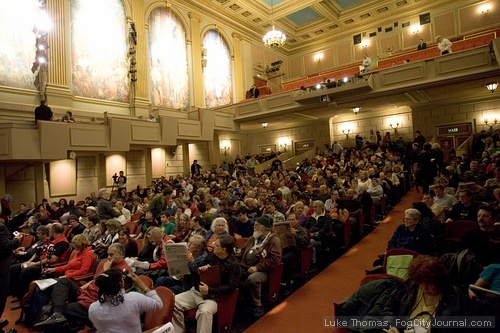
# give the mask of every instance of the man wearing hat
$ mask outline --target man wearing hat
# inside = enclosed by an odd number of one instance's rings
[[[248,240],[241,252],[240,265],[242,271],[241,279],[246,279],[247,284],[251,290],[252,303],[254,307],[254,317],[260,317],[264,315],[264,309],[262,305],[261,294],[262,284],[268,281],[268,275],[269,271],[277,267],[281,260],[282,255],[281,250],[281,245],[278,236],[271,232],[272,220],[267,214],[256,219],[254,226],[254,231],[252,236]]]

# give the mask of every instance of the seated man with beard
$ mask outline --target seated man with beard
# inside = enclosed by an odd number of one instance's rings
[[[254,226],[254,232],[242,249],[240,259],[240,266],[242,271],[241,279],[245,279],[251,290],[252,303],[254,307],[254,317],[261,318],[264,314],[264,309],[262,305],[262,296],[261,292],[263,284],[268,281],[269,271],[277,267],[282,259],[281,246],[279,239],[271,230],[272,225],[271,220],[267,215],[265,215],[256,219]]]

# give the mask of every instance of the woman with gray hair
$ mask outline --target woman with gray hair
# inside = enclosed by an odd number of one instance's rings
[[[229,233],[229,229],[227,221],[225,218],[220,217],[213,220],[210,230],[205,234],[205,238],[207,242],[207,243],[206,247],[208,251],[212,251],[214,247],[215,242],[221,235]]]
[[[388,244],[387,250],[395,248],[400,248],[412,250],[422,254],[433,254],[434,250],[434,242],[431,236],[420,224],[421,214],[417,209],[411,208],[406,210],[405,211],[405,216],[403,220],[404,224],[398,226]]]

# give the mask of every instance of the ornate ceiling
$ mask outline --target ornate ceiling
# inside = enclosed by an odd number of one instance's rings
[[[341,35],[345,37],[359,33],[368,26],[375,27],[375,32],[382,33],[386,27],[394,24],[399,17],[415,16],[415,18],[435,7],[441,6],[456,1],[450,0],[390,0],[386,1],[368,0],[225,0],[187,0],[194,6],[209,12],[226,22],[240,26],[251,34],[253,38],[260,38],[271,29],[274,17],[276,28],[287,34],[287,42],[283,50],[291,53],[302,50],[314,43],[323,43],[336,39]]]

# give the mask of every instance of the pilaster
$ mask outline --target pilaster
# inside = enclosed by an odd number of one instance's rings
[[[189,16],[191,25],[191,41],[192,59],[193,63],[192,65],[193,71],[191,79],[193,83],[194,87],[193,93],[194,97],[194,106],[203,108],[205,105],[203,90],[203,82],[202,51],[201,53],[202,47],[201,38],[200,34],[201,34],[200,28],[201,18],[198,14],[192,12],[187,16]]]
[[[242,36],[237,33],[232,33],[234,49],[233,51],[234,67],[234,86],[236,91],[235,94],[235,101],[245,100],[245,94],[246,88],[243,84],[243,70],[242,47]]]

